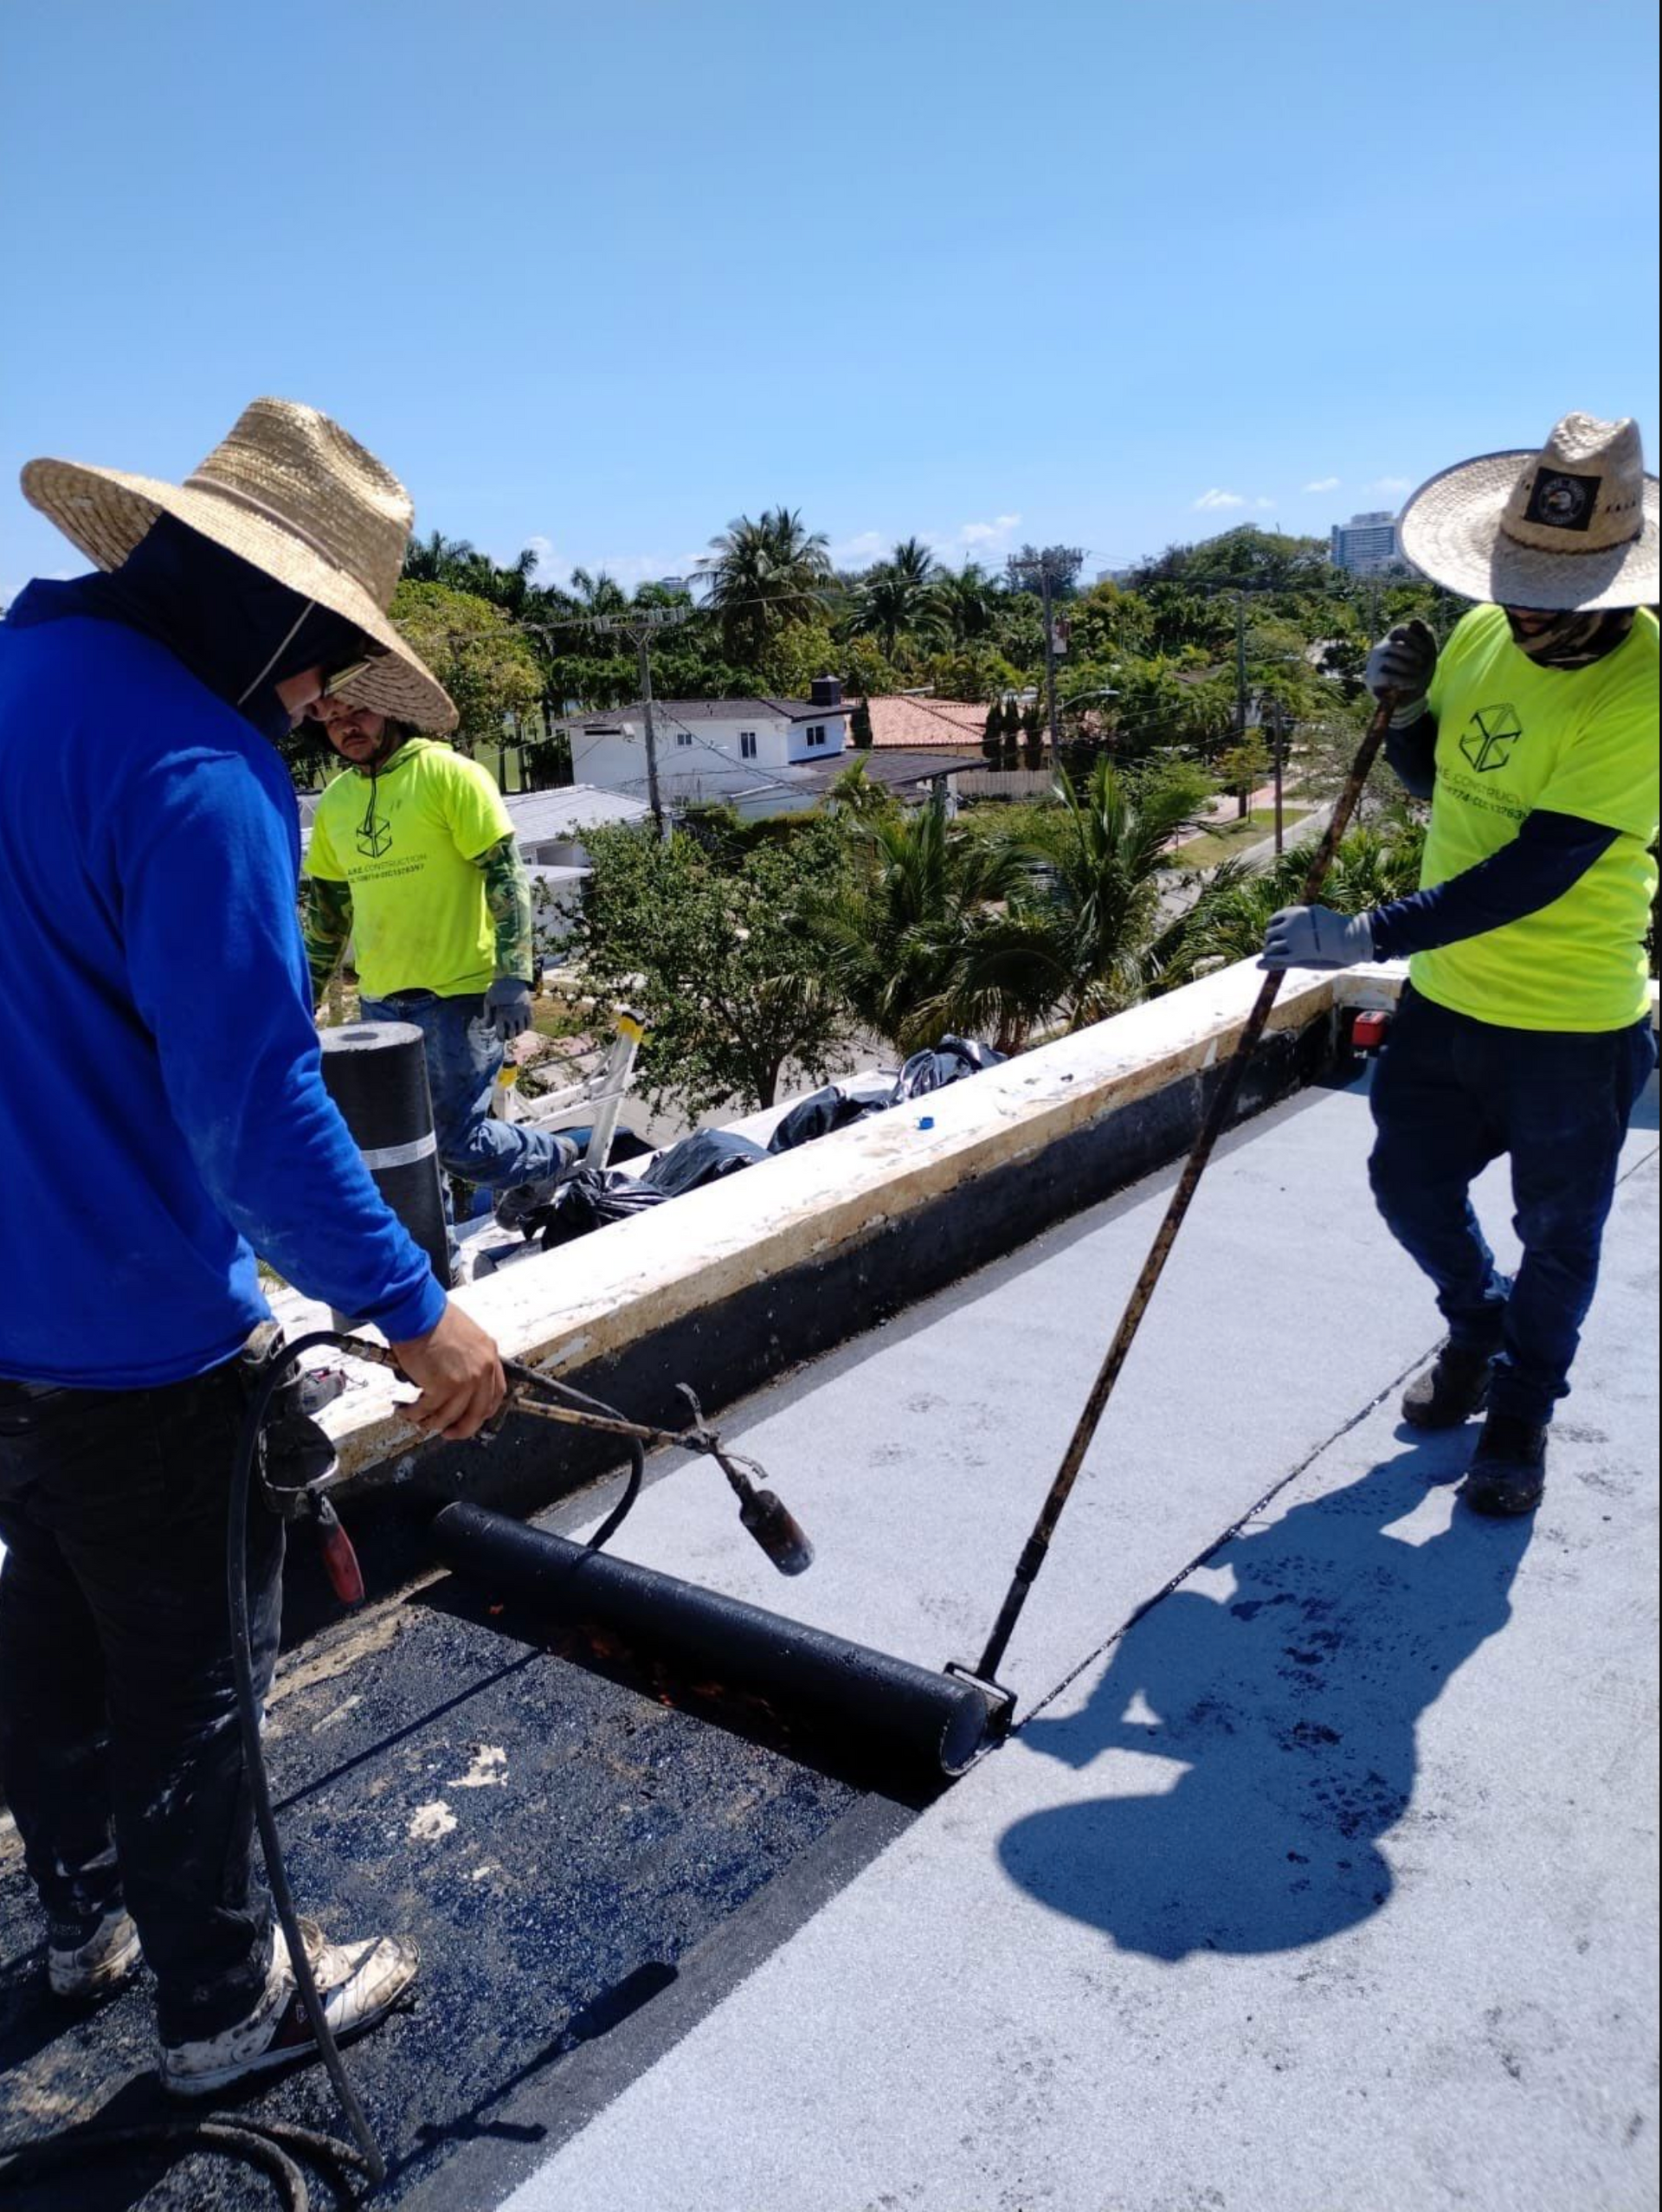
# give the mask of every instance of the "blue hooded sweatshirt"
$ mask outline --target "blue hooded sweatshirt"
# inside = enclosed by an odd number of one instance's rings
[[[406,1340],[435,1326],[446,1301],[426,1259],[379,1196],[325,1087],[295,906],[300,835],[293,784],[271,740],[288,726],[274,686],[356,639],[339,619],[306,603],[180,526],[163,521],[115,575],[30,585],[0,624],[0,996],[6,1030],[0,1065],[0,1377],[110,1390],[164,1384],[203,1372],[231,1357],[268,1310],[258,1285],[255,1252],[305,1293]]]

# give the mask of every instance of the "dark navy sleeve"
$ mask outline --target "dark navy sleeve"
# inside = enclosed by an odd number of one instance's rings
[[[1435,751],[1438,725],[1434,716],[1427,710],[1417,721],[1401,729],[1388,729],[1384,741],[1387,761],[1411,796],[1428,800],[1433,796],[1435,776]]]
[[[1428,951],[1503,927],[1552,903],[1563,895],[1616,840],[1619,831],[1575,816],[1542,810],[1530,814],[1515,840],[1484,862],[1436,886],[1375,910],[1371,917],[1375,957],[1386,960]]]
[[[131,998],[156,1042],[170,1108],[214,1203],[257,1253],[304,1293],[403,1340],[424,1334],[439,1321],[446,1300],[426,1258],[380,1196],[324,1086],[297,916],[291,827],[248,759],[207,744],[191,751],[175,774],[137,780],[122,810],[124,931]]]

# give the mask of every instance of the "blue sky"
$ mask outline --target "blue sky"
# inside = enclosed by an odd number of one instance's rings
[[[1056,0],[1041,12],[970,0],[609,0],[577,8],[562,0],[68,0],[7,12],[0,97],[0,181],[10,211],[0,411],[0,594],[75,557],[14,489],[21,461],[42,452],[180,476],[259,391],[308,399],[338,416],[411,486],[419,522],[506,554],[535,541],[557,581],[576,560],[633,579],[683,570],[731,516],[785,500],[854,562],[909,531],[994,562],[1019,538],[1079,542],[1097,568],[1246,519],[1305,531],[1376,505],[1467,454],[1536,442],[1565,409],[1639,416],[1654,467],[1657,425],[1656,17],[1652,1],[1403,0],[1386,11],[1320,0]]]

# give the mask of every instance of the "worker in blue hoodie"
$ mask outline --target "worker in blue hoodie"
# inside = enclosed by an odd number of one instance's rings
[[[268,1318],[255,1253],[308,1294],[380,1327],[420,1392],[412,1416],[432,1433],[469,1437],[499,1409],[506,1387],[496,1346],[447,1293],[377,1192],[325,1088],[293,896],[300,861],[295,794],[274,741],[338,681],[412,725],[449,727],[452,705],[386,617],[413,513],[398,480],[315,410],[261,400],[183,486],[57,461],[31,462],[23,488],[101,572],[28,586],[0,625],[0,990],[15,1047],[0,1059],[0,1154],[10,1162],[0,1248],[0,1764],[48,1927],[48,1978],[60,1996],[90,1998],[122,1983],[144,1956],[154,1976],[164,2086],[197,2095],[316,2048],[288,1957],[252,1867],[250,1802],[235,1711],[223,1567],[230,1460]],[[332,2027],[346,2035],[384,2015],[417,1970],[413,1947],[391,1935],[335,1944],[319,1936],[311,1962]],[[256,1686],[265,1694],[278,1648],[282,1525],[256,1512],[249,1550]]]

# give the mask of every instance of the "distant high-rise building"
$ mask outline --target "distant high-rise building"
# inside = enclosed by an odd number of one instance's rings
[[[1394,514],[1388,510],[1355,514],[1349,524],[1331,526],[1330,558],[1334,566],[1357,575],[1381,575],[1406,570]]]

